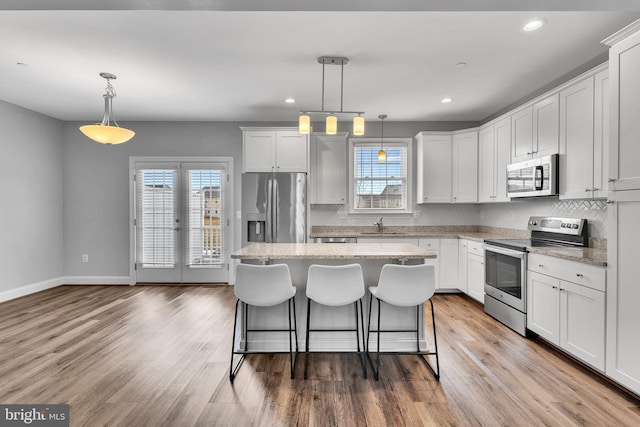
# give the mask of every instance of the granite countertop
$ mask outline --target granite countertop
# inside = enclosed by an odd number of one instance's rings
[[[530,253],[536,253],[589,264],[606,267],[607,265],[607,251],[601,249],[576,247],[578,248],[550,247],[528,247]]]
[[[395,238],[460,238],[482,242],[492,239],[530,239],[530,231],[486,226],[385,226],[382,232],[378,232],[376,226],[312,226],[310,237],[337,237],[378,238],[382,237]],[[589,248],[534,247],[529,248],[530,252],[537,253],[600,266],[607,266],[606,239],[590,238]]]
[[[381,259],[394,260],[415,259],[436,258],[438,254],[411,244],[401,243],[365,243],[327,244],[305,243],[252,243],[231,254],[232,259],[252,259],[257,260],[280,259]]]

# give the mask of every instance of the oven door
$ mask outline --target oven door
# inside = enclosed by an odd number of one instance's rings
[[[526,312],[526,253],[519,251],[485,245],[485,293],[498,300],[524,313]]]

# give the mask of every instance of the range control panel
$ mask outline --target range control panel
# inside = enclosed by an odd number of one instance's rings
[[[580,235],[584,227],[586,227],[586,219],[570,218],[546,217],[530,217],[528,224],[528,229],[530,230],[550,232],[576,235]]]

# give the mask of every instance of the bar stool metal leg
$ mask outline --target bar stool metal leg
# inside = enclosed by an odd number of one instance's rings
[[[231,356],[230,365],[229,378],[232,383],[239,369],[245,358],[245,354],[241,355],[240,359],[234,368],[233,362],[234,356],[236,353],[234,348],[235,346],[235,342],[237,323],[238,314],[238,310],[240,303],[239,299],[236,303],[234,319],[233,334],[232,339]],[[245,336],[245,351],[246,349],[246,334]]]

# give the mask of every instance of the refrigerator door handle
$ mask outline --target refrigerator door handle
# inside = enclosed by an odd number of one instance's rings
[[[272,180],[273,185],[272,198],[271,202],[272,206],[272,224],[273,232],[272,230],[273,238],[273,243],[277,242],[278,236],[278,201],[279,195],[278,182],[276,178]]]
[[[272,216],[273,194],[273,180],[268,178],[267,183],[266,215],[265,234],[265,242],[269,243],[273,242],[273,220]]]

